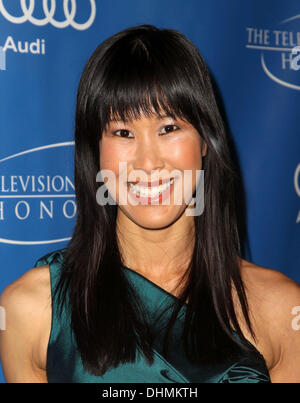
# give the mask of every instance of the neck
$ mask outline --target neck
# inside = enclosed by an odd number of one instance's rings
[[[177,283],[181,280],[185,273],[192,256],[194,245],[194,224],[193,217],[184,215],[170,226],[160,229],[149,229],[141,227],[136,224],[131,220],[119,209],[117,217],[116,229],[119,249],[122,257],[123,264],[127,267],[141,274],[152,281],[166,289],[171,290],[177,287]]]

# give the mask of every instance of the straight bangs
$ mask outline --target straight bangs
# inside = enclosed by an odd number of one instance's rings
[[[102,72],[100,94],[96,97],[99,101],[98,109],[101,122],[101,129],[105,130],[110,121],[130,121],[134,119],[138,119],[143,115],[150,117],[154,115],[161,117],[168,115],[175,119],[177,117],[190,123],[199,130],[199,118],[203,112],[203,107],[205,103],[203,99],[203,88],[199,88],[199,70],[195,56],[187,51],[187,47],[183,46],[165,31],[165,40],[161,40],[161,32],[159,40],[155,40],[156,32],[151,32],[151,38],[146,37],[137,39],[123,38],[115,43],[105,54],[101,61],[104,65],[101,70]]]

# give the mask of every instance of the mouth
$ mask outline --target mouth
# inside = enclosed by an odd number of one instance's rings
[[[132,194],[141,201],[144,200],[145,202],[152,201],[157,201],[155,200],[162,201],[169,194],[169,190],[173,189],[176,178],[169,178],[164,180],[160,179],[159,181],[149,182],[127,182],[127,186]],[[142,183],[145,184],[146,185],[142,185]]]
[[[174,178],[168,178],[164,179],[160,178],[161,179],[151,182],[150,180],[149,182],[135,181],[127,182],[128,184],[137,185],[142,186],[140,187],[152,188],[169,183],[170,181],[176,179]]]

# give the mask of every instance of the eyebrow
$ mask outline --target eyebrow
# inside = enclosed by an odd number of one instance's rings
[[[175,120],[177,120],[175,116],[174,115],[166,114],[165,114],[160,116],[156,115],[155,116],[154,118],[157,120],[161,120],[167,118],[171,118]],[[124,120],[116,118],[113,118],[112,120],[111,118],[109,122],[123,122],[125,123],[132,122],[132,119],[127,119],[125,118]]]
[[[157,116],[156,117],[157,121],[158,120],[166,118],[171,118],[175,120],[176,120],[176,117],[174,115],[164,114],[165,115]]]

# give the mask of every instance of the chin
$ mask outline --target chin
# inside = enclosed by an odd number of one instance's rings
[[[133,221],[137,225],[144,228],[149,229],[162,229],[171,225],[181,216],[184,211],[182,208],[178,211],[178,206],[173,206],[173,209],[167,206],[151,206],[147,207],[143,206],[143,209],[139,211],[130,211],[125,212],[128,218]]]

